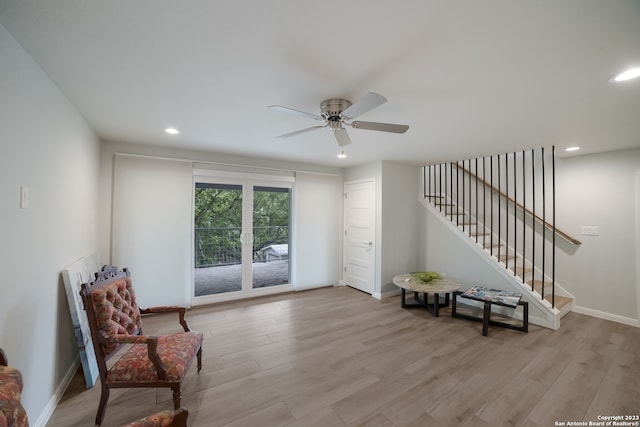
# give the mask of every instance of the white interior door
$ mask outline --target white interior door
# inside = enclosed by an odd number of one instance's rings
[[[344,253],[344,272],[343,279],[345,284],[373,295],[374,289],[375,265],[375,180],[345,182],[344,192],[345,196],[345,215],[344,222],[345,226],[344,235],[345,246]]]

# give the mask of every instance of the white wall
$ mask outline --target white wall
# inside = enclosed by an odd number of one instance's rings
[[[639,298],[640,288],[637,267],[640,262],[640,255],[637,251],[638,197],[636,174],[640,167],[640,148],[599,154],[560,158],[557,163],[557,222],[559,227],[583,242],[574,252],[559,251],[557,255],[557,281],[576,297],[577,311],[628,323],[640,325]],[[580,232],[583,225],[598,226],[599,236],[581,236]]]
[[[303,173],[297,173],[293,196],[294,204],[293,245],[292,262],[292,283],[296,290],[306,289],[326,285],[337,285],[341,277],[342,265],[342,219],[343,213],[342,180],[341,176],[334,176]]]
[[[115,153],[157,157],[144,160],[139,158],[137,162],[153,164],[135,172],[137,181],[147,181],[147,196],[179,208],[183,205],[190,215],[192,193],[190,187],[192,183],[190,176],[186,187],[181,193],[178,189],[184,187],[184,165],[190,168],[191,162],[177,162],[173,160],[196,160],[207,164],[209,168],[258,173],[274,173],[278,171],[296,171],[296,181],[294,185],[293,200],[294,216],[292,249],[291,253],[292,283],[296,289],[302,289],[337,284],[340,278],[342,241],[340,231],[342,227],[342,173],[338,169],[319,166],[213,153],[112,142],[102,142],[102,154],[101,199],[100,211],[104,213],[114,212],[114,219],[107,215],[101,218],[101,242],[104,253],[121,254],[110,261],[122,267],[129,266],[135,278],[144,273],[134,270],[131,260],[127,260],[118,241],[121,231],[113,221],[119,220],[116,215],[122,213],[123,206],[112,205],[112,199],[120,197],[113,193],[114,183],[122,188],[130,178],[113,175]],[[177,279],[171,283],[155,280],[154,285],[159,285],[171,295],[184,298],[191,289],[190,278]],[[152,185],[159,163],[163,165],[159,172],[163,179],[174,180],[177,191],[172,191],[171,195],[164,191],[162,184],[156,187]],[[132,257],[147,251],[147,238],[136,238],[134,246],[127,249]],[[182,254],[191,259],[191,244]],[[180,267],[176,266],[172,274],[182,277]],[[143,286],[138,292],[141,299],[147,291]],[[189,240],[191,231],[187,230],[184,235]],[[178,236],[174,236],[174,241],[179,241]],[[146,231],[152,233],[153,226]]]
[[[381,257],[381,296],[398,290],[392,282],[393,276],[418,270],[419,208],[418,196],[420,180],[420,167],[400,162],[382,161],[382,189],[381,228],[382,234]]]
[[[112,263],[120,268],[127,267],[131,272],[139,305],[145,307],[168,305],[191,306],[192,193],[192,166],[190,162],[125,156],[117,156],[115,160],[114,189],[112,216],[113,228],[111,254]]]
[[[65,266],[97,249],[96,214],[99,155],[99,142],[78,112],[4,28],[0,26],[0,130],[0,266],[3,274],[0,283],[0,345],[7,353],[10,364],[21,370],[24,377],[23,401],[32,426],[43,425],[56,403],[56,394],[65,391],[59,388],[79,359],[63,283],[59,274]],[[20,186],[27,186],[30,192],[29,209],[19,209]]]

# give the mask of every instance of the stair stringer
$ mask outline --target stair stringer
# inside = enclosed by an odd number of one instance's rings
[[[427,248],[427,258],[438,258],[434,265],[429,264],[428,268],[453,276],[466,288],[470,287],[475,284],[500,289],[511,292],[518,292],[523,294],[523,299],[529,303],[529,322],[541,326],[555,330],[560,327],[561,312],[557,309],[552,307],[548,301],[541,299],[539,294],[529,288],[522,286],[521,279],[516,276],[494,257],[489,254],[481,245],[477,243],[466,234],[442,212],[421,195],[417,198],[425,208],[428,215],[427,221],[431,218],[436,221],[432,223],[435,232],[447,234],[443,240],[447,242],[448,247],[444,247],[440,242],[434,251],[435,255],[430,256]],[[457,264],[455,259],[460,259],[461,254],[466,257],[465,263]]]

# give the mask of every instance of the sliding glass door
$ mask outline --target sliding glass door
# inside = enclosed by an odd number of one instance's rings
[[[273,187],[253,186],[253,233],[252,288],[260,288],[281,285],[289,283],[289,246],[290,202],[290,189]]]
[[[194,183],[194,298],[203,302],[239,297],[266,292],[289,285],[289,250],[291,213],[291,189],[288,183],[265,183],[252,180],[237,180],[206,178],[199,178]]]
[[[213,183],[196,183],[195,187],[194,210],[194,237],[195,297],[200,296],[238,291],[242,290],[242,228],[243,192],[242,185],[219,184]]]

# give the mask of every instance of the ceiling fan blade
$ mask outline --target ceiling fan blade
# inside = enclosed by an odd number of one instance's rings
[[[363,129],[388,132],[404,134],[409,128],[408,125],[393,124],[387,123],[374,122],[360,121],[356,121],[349,124],[354,128],[359,129]]]
[[[381,95],[373,92],[370,92],[342,112],[342,116],[351,119],[355,118],[384,103],[387,102],[387,99]]]
[[[324,125],[320,126],[315,126],[308,128],[289,133],[277,136],[275,138],[282,139],[294,136],[308,132],[318,129],[326,127],[328,125]]]
[[[323,118],[320,116],[305,112],[278,105],[270,105],[269,108],[270,108],[290,113],[306,116],[315,120],[323,121]]]
[[[339,128],[341,129],[334,129],[334,135],[338,143],[338,145],[342,147],[351,144],[351,140],[347,132],[344,128]]]

